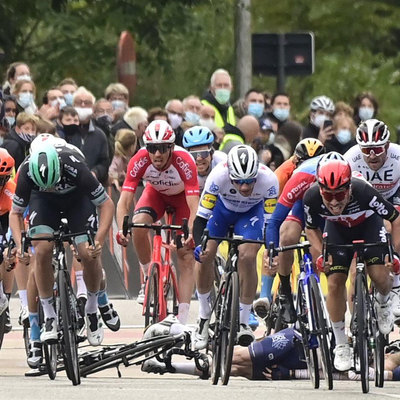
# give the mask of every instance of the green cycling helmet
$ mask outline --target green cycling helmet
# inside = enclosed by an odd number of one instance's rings
[[[54,186],[60,179],[60,162],[56,148],[49,143],[43,143],[40,147],[36,148],[32,153],[29,159],[29,172],[32,179],[36,185],[43,189],[48,189]]]

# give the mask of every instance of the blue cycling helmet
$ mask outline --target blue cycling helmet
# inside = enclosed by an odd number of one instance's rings
[[[185,148],[189,148],[202,145],[211,145],[214,141],[214,137],[212,133],[209,128],[202,126],[195,126],[185,131],[183,138],[183,145]]]

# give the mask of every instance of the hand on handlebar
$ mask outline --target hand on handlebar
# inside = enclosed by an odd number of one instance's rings
[[[95,246],[90,246],[89,243],[86,243],[86,248],[88,252],[89,257],[94,258],[96,258],[101,255],[102,250],[102,246],[96,239],[94,245]]]
[[[22,249],[18,248],[16,253],[18,262],[19,262],[25,265],[29,265],[30,261],[30,256],[28,252],[23,252]]]
[[[385,257],[385,266],[391,270],[395,275],[398,275],[400,272],[400,260],[397,254],[393,254],[393,262],[391,262],[389,261],[389,257],[387,254]]]
[[[208,255],[208,251],[206,250],[203,251],[201,245],[197,245],[199,246],[196,246],[193,252],[194,254],[195,260],[200,263],[202,263],[207,256]]]
[[[182,241],[182,245],[191,249],[193,249],[195,248],[195,244],[193,239],[192,234],[189,234],[187,238],[188,239],[184,239],[183,235],[181,239]]]
[[[328,273],[333,264],[333,259],[331,255],[328,255],[328,261],[324,261],[324,259],[323,255],[321,255],[317,258],[316,263],[316,267],[319,272],[321,272]]]
[[[270,263],[270,259],[269,250],[265,250],[264,252],[263,259],[263,275],[271,276],[275,276],[278,270],[279,265],[279,261],[278,256],[273,257],[273,261],[271,266]]]
[[[5,253],[4,254],[4,259],[6,271],[8,272],[14,269],[16,265],[17,259],[17,248],[15,247],[13,248],[12,248],[10,253],[9,255]]]
[[[124,247],[126,247],[128,245],[129,241],[128,237],[123,235],[123,231],[121,230],[119,230],[116,235],[116,240],[118,244]],[[128,234],[129,236],[129,233]]]

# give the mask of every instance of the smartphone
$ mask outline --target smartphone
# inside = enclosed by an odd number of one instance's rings
[[[325,129],[332,126],[333,125],[333,121],[331,120],[325,120],[323,125],[323,129]]]

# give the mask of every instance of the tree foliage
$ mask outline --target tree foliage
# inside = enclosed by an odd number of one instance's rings
[[[42,91],[56,84],[64,77],[71,76],[100,96],[108,84],[116,80],[116,48],[121,31],[130,30],[137,43],[137,62],[138,84],[134,103],[148,107],[164,104],[168,98],[185,96],[191,93],[201,94],[208,84],[211,72],[220,66],[234,72],[234,28],[235,0],[29,0],[5,0],[0,3],[0,44],[6,55],[0,66],[4,76],[7,65],[12,61],[23,60],[30,64],[37,85]],[[400,118],[396,105],[400,103],[399,84],[400,80],[398,46],[400,35],[400,4],[394,0],[336,0],[332,2],[312,2],[308,0],[283,0],[276,2],[261,0],[252,0],[252,33],[313,31],[315,35],[316,64],[315,73],[307,77],[288,77],[286,90],[291,94],[293,114],[301,119],[306,113],[309,100],[315,95],[326,94],[336,100],[351,102],[360,91],[370,90],[378,97],[381,110],[380,115],[392,128],[400,124]],[[255,76],[252,83],[272,92],[277,84],[273,77]]]

